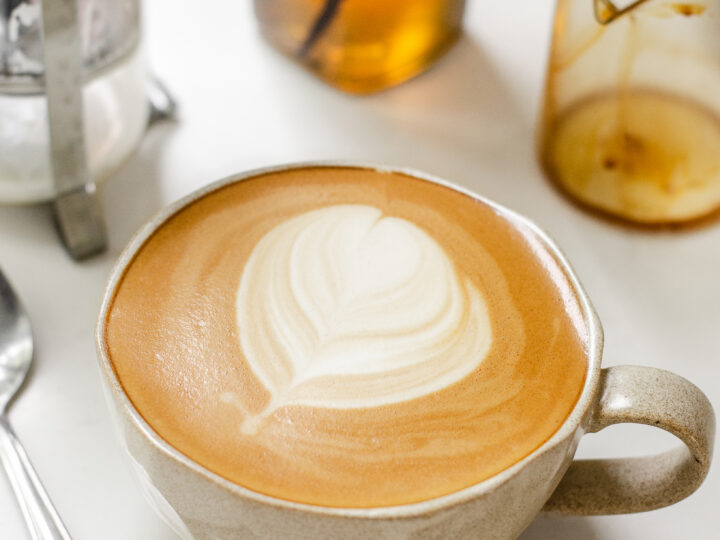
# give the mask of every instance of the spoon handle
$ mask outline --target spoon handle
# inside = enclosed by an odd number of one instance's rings
[[[72,540],[69,534],[52,504],[25,451],[10,425],[6,416],[0,413],[0,458],[10,480],[33,540]]]

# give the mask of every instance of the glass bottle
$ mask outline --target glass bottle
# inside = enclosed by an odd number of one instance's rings
[[[599,0],[558,0],[539,135],[539,154],[547,176],[564,191],[584,205],[632,222],[655,225],[690,221],[713,214],[720,208],[720,0],[702,0],[681,3],[662,0],[621,1]]]
[[[363,94],[381,90],[400,83],[422,72],[447,51],[459,36],[465,4],[464,0],[254,0],[255,12],[263,34],[275,47],[307,68],[329,84],[347,92]]]

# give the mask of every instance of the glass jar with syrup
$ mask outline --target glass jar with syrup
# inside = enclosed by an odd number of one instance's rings
[[[378,91],[398,84],[422,72],[449,49],[459,36],[466,0],[254,0],[255,11],[263,36],[278,49],[301,64],[329,84],[348,92],[362,94]]]
[[[681,3],[664,0],[558,0],[539,135],[539,155],[546,173],[561,189],[586,206],[632,222],[654,225],[685,222],[716,214],[720,208],[720,0],[701,0]]]

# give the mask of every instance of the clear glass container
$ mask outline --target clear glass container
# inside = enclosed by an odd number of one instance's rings
[[[142,138],[150,113],[146,89],[147,77],[139,30],[140,0],[78,0],[80,37],[85,75],[83,95],[86,153],[91,176],[96,182],[106,179],[128,158]],[[38,0],[0,0],[0,203],[24,203],[44,201],[54,198],[55,190],[51,174],[47,110],[43,81],[41,4]]]
[[[363,94],[381,90],[400,83],[424,71],[450,48],[459,35],[466,0],[254,0],[255,11],[262,33],[275,47],[307,68],[328,83],[344,91]]]
[[[548,177],[564,191],[582,204],[613,216],[643,224],[681,223],[714,214],[720,207],[720,0],[702,0],[686,3],[664,1],[558,0],[539,135],[539,155]]]

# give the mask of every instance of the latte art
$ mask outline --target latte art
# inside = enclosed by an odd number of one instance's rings
[[[479,200],[451,188],[401,174],[349,167],[313,167],[267,173],[207,193],[170,216],[143,244],[118,281],[107,317],[105,335],[108,357],[126,394],[149,425],[166,442],[202,466],[249,490],[296,502],[345,508],[380,507],[413,503],[452,493],[488,478],[518,462],[547,440],[567,418],[583,388],[586,366],[585,324],[574,290],[554,256],[531,228]]]
[[[382,210],[366,205],[337,205],[304,213],[274,228],[255,246],[243,273],[237,296],[237,319],[243,354],[255,374],[272,396],[262,416],[284,405],[297,404],[335,408],[375,407],[428,395],[461,379],[477,368],[491,346],[491,328],[484,298],[471,281],[458,273],[440,245],[416,225],[402,218],[383,216]]]

